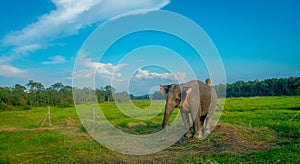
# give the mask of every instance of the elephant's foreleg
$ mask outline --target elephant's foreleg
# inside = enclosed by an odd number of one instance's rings
[[[190,123],[188,112],[182,111],[181,109],[181,113],[182,119],[184,123],[184,125],[187,131],[185,135],[185,136],[189,138],[193,136],[193,135],[190,129],[191,126]]]

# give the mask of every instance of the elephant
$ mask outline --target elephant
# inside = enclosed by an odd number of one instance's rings
[[[160,90],[163,96],[165,97],[166,101],[164,116],[162,124],[162,128],[166,129],[169,118],[172,113],[176,107],[179,107],[182,119],[185,127],[187,131],[185,135],[187,137],[202,138],[202,133],[207,134],[211,133],[210,128],[211,120],[216,108],[218,98],[215,89],[209,85],[197,80],[193,80],[186,83],[180,84],[176,84],[166,85],[160,86]],[[194,135],[192,132],[191,127],[191,123],[189,118],[189,114],[191,114],[193,123]]]

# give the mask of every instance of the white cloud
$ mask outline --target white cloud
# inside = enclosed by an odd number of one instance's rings
[[[41,63],[43,64],[59,64],[67,62],[66,61],[65,57],[59,55],[55,55],[57,56],[49,57],[50,61],[44,62]]]
[[[75,72],[74,72],[72,77],[68,77],[66,78],[70,80],[73,79],[84,79],[91,78],[93,76],[93,72],[89,70],[79,70]]]
[[[0,63],[6,63],[6,64],[22,56],[23,55],[27,55],[31,52],[33,52],[42,48],[44,48],[41,45],[37,44],[28,44],[30,45],[26,45],[13,48],[10,52],[5,54],[5,53],[1,55],[0,56]],[[1,46],[0,48],[1,50]]]
[[[106,77],[117,76],[115,77],[120,77],[122,76],[121,73],[117,73],[118,69],[119,71],[121,67],[125,66],[125,64],[114,65],[110,63],[105,63],[95,62],[91,61],[91,58],[87,58],[85,59],[81,59],[81,62],[82,60],[84,66],[91,68],[92,70],[96,70],[96,74],[97,73],[101,75],[105,75]]]
[[[97,75],[106,79],[116,81],[122,81],[121,76],[122,78],[122,75],[119,71],[121,67],[126,66],[126,64],[122,64],[114,65],[111,63],[105,63],[95,62],[90,58],[86,58],[86,53],[84,52],[80,52],[78,55],[78,59],[76,60],[80,63],[76,63],[79,65],[84,67],[79,67],[82,68],[76,71],[78,72],[74,72],[73,78],[77,79],[84,78],[90,78],[93,76]]]
[[[19,53],[24,53],[33,52],[41,48],[41,45],[37,44],[27,44],[29,45],[20,46],[14,49],[14,52],[18,54]]]
[[[134,76],[138,79],[155,79],[168,80],[172,80],[182,82],[184,82],[186,77],[186,74],[181,72],[173,73],[162,73],[162,74],[154,72],[151,72],[147,70],[142,70],[140,67],[138,71],[138,73]]]
[[[77,34],[79,30],[86,27],[103,20],[110,18],[119,14],[131,11],[143,9],[159,9],[163,7],[168,4],[171,0],[51,0],[57,8],[51,12],[40,17],[37,22],[30,24],[20,31],[16,31],[9,34],[2,40],[2,44],[7,45],[12,45],[17,47],[21,47],[33,45],[37,47],[42,47],[47,46],[48,43],[56,39],[75,34]],[[32,50],[37,50],[36,48]]]
[[[28,73],[28,71],[27,70],[23,70],[10,65],[0,65],[0,76],[9,77],[15,77],[19,78],[24,76],[24,75]]]

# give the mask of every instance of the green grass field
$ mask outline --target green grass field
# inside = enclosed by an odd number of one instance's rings
[[[20,111],[8,111],[0,112],[0,163],[300,163],[300,97],[263,97],[261,98],[234,98],[226,99],[225,108],[217,125],[213,132],[205,140],[186,139],[184,138],[170,147],[154,154],[139,156],[133,156],[121,154],[110,150],[98,143],[89,136],[79,121],[75,108],[51,108],[51,126],[48,125],[47,119],[42,127],[38,124],[47,113],[47,107],[33,108],[32,110]],[[123,131],[134,134],[149,134],[160,130],[163,117],[163,110],[164,102],[157,101],[152,104],[157,106],[157,111],[146,111],[151,102],[142,102],[135,102],[135,105],[141,110],[145,110],[146,114],[153,115],[157,115],[148,120],[133,119],[120,112],[115,104],[111,103],[104,103],[99,105],[106,117],[114,126]],[[179,110],[176,110],[173,114],[172,120]]]

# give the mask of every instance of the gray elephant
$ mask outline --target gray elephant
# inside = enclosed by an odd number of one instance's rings
[[[161,93],[165,96],[166,102],[163,122],[162,125],[163,128],[167,128],[168,119],[176,107],[180,107],[181,116],[187,131],[185,135],[187,137],[202,138],[202,131],[206,134],[210,134],[210,126],[213,114],[214,114],[217,103],[217,95],[215,89],[210,86],[205,84],[202,81],[194,80],[180,85],[175,84],[160,86]],[[191,123],[189,117],[189,113],[192,117],[193,123],[194,134],[192,133],[191,128]]]

